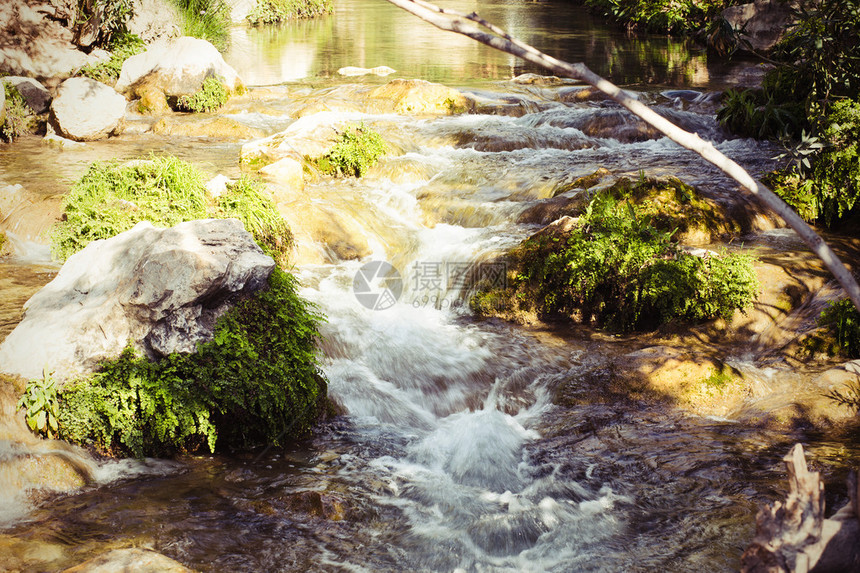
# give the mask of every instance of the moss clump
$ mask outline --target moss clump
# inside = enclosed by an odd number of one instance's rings
[[[175,105],[177,111],[195,112],[198,113],[215,111],[224,105],[228,99],[229,93],[222,80],[213,76],[209,76],[204,81],[200,90],[191,96],[183,96],[179,97]]]
[[[320,317],[315,308],[298,296],[296,282],[290,274],[276,268],[270,277],[268,289],[243,302],[218,320],[213,340],[199,344],[195,354],[173,354],[155,363],[127,348],[118,358],[102,364],[99,373],[68,386],[60,395],[59,432],[64,439],[94,447],[106,453],[146,456],[199,451],[203,449],[247,448],[265,444],[280,445],[307,434],[326,409],[326,383],[318,368],[316,344]]]
[[[631,202],[617,200],[610,192],[596,195],[578,221],[568,219],[568,226],[557,225],[553,231],[539,233],[516,248],[507,256],[508,280],[504,288],[479,289],[470,304],[477,314],[510,318],[521,312],[535,312],[539,318],[564,318],[577,320],[620,332],[653,328],[674,320],[698,321],[731,316],[735,310],[748,308],[754,301],[760,288],[749,256],[737,254],[712,255],[697,257],[680,250],[670,239],[672,232],[660,230]]]
[[[125,60],[144,51],[145,45],[144,41],[137,35],[125,33],[113,37],[107,49],[111,52],[109,60],[96,64],[89,64],[80,69],[77,75],[82,76],[113,86],[118,79]]]
[[[316,161],[317,166],[324,172],[334,175],[362,177],[386,152],[387,148],[383,139],[377,132],[363,125],[349,126],[341,133],[341,137],[330,152]]]
[[[9,143],[21,136],[32,131],[34,127],[34,113],[26,103],[23,97],[15,86],[6,82],[1,82],[5,93],[5,118],[3,123],[0,127],[0,139]]]
[[[214,200],[205,191],[203,174],[191,164],[170,156],[156,157],[122,164],[116,161],[93,163],[83,177],[74,185],[64,201],[62,219],[51,231],[52,252],[57,259],[64,260],[94,240],[109,238],[130,229],[139,222],[146,220],[157,226],[170,227],[182,222],[196,219],[234,217],[243,221],[258,243],[280,266],[286,266],[293,243],[292,236],[271,199],[262,192],[259,183],[250,179],[242,179],[230,186],[225,194]]]
[[[248,22],[253,25],[270,24],[296,19],[311,18],[318,16],[333,13],[333,0],[257,0],[256,4],[247,17]]]
[[[637,205],[637,214],[648,218],[653,226],[662,231],[674,231],[673,239],[685,242],[685,239],[698,238],[705,243],[726,234],[737,233],[740,229],[723,211],[720,207],[702,198],[694,187],[688,185],[676,178],[647,178],[643,176],[635,182],[627,178],[621,178],[605,191],[619,201],[628,201]]]

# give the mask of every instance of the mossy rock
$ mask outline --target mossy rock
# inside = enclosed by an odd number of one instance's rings
[[[163,456],[183,452],[199,452],[286,444],[309,434],[313,426],[327,410],[327,384],[318,366],[318,325],[322,318],[314,306],[298,296],[298,283],[292,275],[275,267],[268,281],[268,288],[239,303],[216,321],[213,339],[198,344],[195,351],[188,353],[177,352],[156,360],[140,355],[129,346],[118,357],[105,361],[94,375],[66,384],[59,396],[59,433],[63,439],[91,447],[110,455]]]
[[[625,200],[635,203],[639,214],[650,218],[653,225],[660,230],[674,231],[673,239],[681,244],[694,245],[708,244],[723,238],[740,233],[740,225],[733,221],[719,204],[705,198],[693,187],[684,183],[676,178],[640,178],[637,182],[622,177],[605,191],[618,200]]]
[[[704,253],[702,257],[690,254],[671,241],[673,231],[660,229],[648,212],[662,213],[651,204],[640,205],[633,201],[630,189],[621,186],[597,193],[579,218],[563,217],[531,236],[509,252],[502,261],[507,267],[506,284],[478,284],[469,305],[476,314],[523,322],[556,320],[589,323],[612,331],[651,330],[670,322],[700,322],[717,318],[730,319],[737,309],[744,311],[752,305],[760,288],[751,257],[736,253]],[[659,196],[642,185],[638,190],[642,197]],[[669,230],[677,227],[668,218],[662,221]]]

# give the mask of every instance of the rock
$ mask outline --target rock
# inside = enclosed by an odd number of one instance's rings
[[[162,118],[152,126],[151,132],[164,135],[240,140],[249,140],[260,137],[265,133],[261,130],[251,127],[233,119],[225,117],[217,117],[204,120],[195,116],[190,122],[187,118]]]
[[[123,64],[115,89],[121,93],[134,97],[139,97],[140,90],[153,87],[164,93],[168,98],[194,94],[200,90],[206,78],[212,76],[220,78],[229,91],[233,92],[243,89],[243,83],[234,69],[226,63],[216,48],[207,41],[190,37],[180,37],[160,40],[151,45],[145,52],[128,58]]]
[[[227,0],[227,3],[231,10],[231,20],[235,23],[244,23],[250,13],[257,4],[257,0]]]
[[[754,51],[765,52],[773,48],[793,21],[791,3],[779,0],[756,0],[755,2],[726,8],[722,13],[722,17],[736,30],[743,30],[742,38],[748,41]]]
[[[112,573],[122,571],[141,573],[190,573],[194,571],[176,561],[154,551],[135,548],[126,549],[116,549],[98,556],[72,568],[65,569],[63,573]]]
[[[87,54],[78,50],[73,44],[73,33],[58,20],[74,19],[63,2],[22,2],[18,0],[0,0],[0,37],[3,41],[0,45],[0,75],[17,75],[38,78],[50,78],[54,77],[67,78],[76,70],[87,64],[90,60]]]
[[[159,115],[170,113],[172,112],[164,92],[154,86],[145,84],[136,90],[136,95],[140,98],[137,107],[137,111],[142,114]]]
[[[69,79],[61,84],[51,106],[50,122],[63,137],[77,141],[91,141],[105,138],[121,130],[126,108],[126,100],[111,88],[94,80],[79,77]]]
[[[566,216],[577,217],[584,211],[588,204],[590,199],[587,193],[581,192],[572,196],[562,195],[549,199],[536,202],[528,207],[518,216],[518,223],[547,225],[560,218]]]
[[[8,76],[0,78],[0,82],[8,83],[14,86],[22,96],[26,104],[37,114],[42,114],[48,111],[52,99],[49,91],[39,82],[31,78],[20,76]]]
[[[408,79],[396,79],[382,86],[375,88],[368,93],[366,97],[372,100],[386,100],[393,108],[396,113],[407,114],[450,114],[464,112],[468,105],[468,101],[464,95],[455,89],[423,80]]]
[[[272,164],[266,166],[260,169],[260,173],[276,180],[280,183],[294,189],[302,189],[304,186],[304,167],[302,162],[290,157],[286,157]]]
[[[265,138],[247,143],[243,146],[240,152],[241,161],[247,163],[258,161],[270,163],[288,157],[300,158],[305,157],[313,159],[326,155],[333,147],[338,139],[340,127],[346,122],[344,114],[332,112],[322,112],[303,117],[292,124],[285,130]]]
[[[232,185],[235,181],[222,174],[219,174],[206,183],[204,186],[207,192],[211,197],[216,198],[227,192],[228,185]]]
[[[0,346],[0,363],[4,371],[27,378],[40,377],[43,368],[55,371],[57,380],[92,372],[100,360],[116,357],[129,342],[152,358],[176,352],[193,352],[197,343],[211,338],[215,321],[238,300],[263,288],[276,263],[263,253],[237,219],[189,221],[168,229],[158,229],[145,221],[111,239],[95,241],[68,259],[55,279],[27,301],[23,320]]]
[[[172,38],[181,36],[181,17],[172,3],[161,0],[133,0],[132,17],[127,24],[129,32],[138,35],[145,43],[150,44],[161,38]]]
[[[380,66],[368,69],[359,67],[348,66],[339,69],[338,74],[345,76],[353,76],[370,75],[385,76],[395,72],[396,70],[386,66]]]

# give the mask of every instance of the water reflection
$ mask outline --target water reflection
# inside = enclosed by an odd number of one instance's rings
[[[394,68],[400,77],[414,77],[442,83],[469,85],[485,80],[507,79],[524,72],[540,72],[539,68],[455,34],[441,31],[383,0],[336,0],[334,15],[313,20],[288,23],[281,26],[253,28],[242,26],[234,27],[232,47],[224,58],[238,70],[249,85],[263,85],[314,77],[336,75],[339,68],[347,66],[372,67],[383,65]],[[473,0],[451,0],[446,7],[464,12],[478,11],[483,17],[501,26],[513,35],[556,57],[573,62],[585,62],[590,68],[620,84],[648,84],[716,87],[731,81],[731,66],[709,62],[705,51],[687,40],[656,36],[641,37],[631,36],[608,26],[583,8],[563,1],[523,2],[512,0],[493,0],[479,3]]]

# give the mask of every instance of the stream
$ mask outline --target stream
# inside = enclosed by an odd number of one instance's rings
[[[548,332],[472,317],[460,277],[464,271],[497,276],[490,260],[539,228],[517,221],[522,212],[561,183],[605,167],[615,176],[676,175],[721,201],[737,188],[710,166],[665,139],[644,135],[636,121],[606,102],[564,103],[559,95],[574,84],[530,85],[510,78],[540,71],[465,39],[450,37],[378,0],[337,0],[333,16],[271,28],[236,27],[227,59],[251,87],[270,94],[228,107],[223,115],[268,134],[283,130],[302,106],[324,103],[331,109],[302,121],[346,119],[371,125],[397,150],[362,179],[308,182],[304,199],[349,221],[347,241],[366,243],[372,254],[359,260],[339,260],[327,246],[302,239],[308,254],[295,269],[305,295],[327,315],[322,345],[330,398],[344,413],[321,424],[312,439],[290,448],[181,458],[93,462],[92,484],[34,501],[22,493],[28,485],[0,467],[0,570],[59,571],[115,547],[149,547],[199,571],[453,572],[734,571],[753,534],[757,507],[784,496],[783,456],[794,442],[802,440],[829,484],[841,484],[851,459],[859,459],[860,445],[817,434],[750,427],[727,418],[698,417],[667,406],[649,406],[619,397],[591,399],[611,355],[625,350],[626,341],[593,332]],[[610,29],[566,3],[499,0],[479,4],[456,0],[457,9],[478,12],[527,42],[570,61],[583,61],[685,128],[715,141],[718,148],[757,174],[773,166],[771,144],[728,137],[716,123],[713,93],[735,82],[745,64],[713,64],[702,50],[674,39],[630,37]],[[95,159],[139,157],[152,151],[175,154],[213,175],[239,176],[239,142],[132,132],[125,136],[61,151],[30,137],[0,150],[0,184],[12,206],[0,206],[17,255],[0,262],[0,339],[19,321],[22,303],[57,272],[39,235],[48,228],[63,194]],[[381,84],[394,78],[422,78],[460,89],[502,113],[419,118],[339,109],[357,87]],[[389,286],[392,299],[356,297],[356,276],[376,279],[384,262],[398,271],[398,285],[369,280],[374,294]],[[387,78],[337,76],[339,67],[384,65],[398,70]],[[0,433],[0,465],[41,452],[20,450]],[[573,405],[557,406],[552,399],[561,387],[584,396]],[[737,360],[756,364],[750,349],[739,348]],[[828,505],[844,501],[828,489]],[[768,376],[800,375],[776,368]]]

